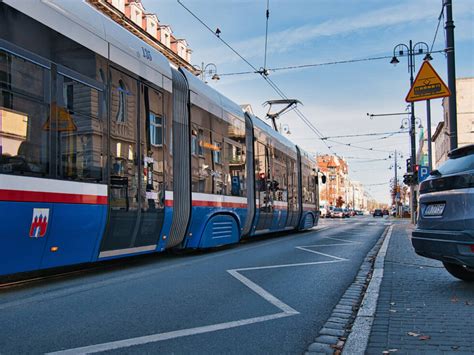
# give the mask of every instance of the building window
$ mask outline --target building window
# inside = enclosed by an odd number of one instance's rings
[[[162,117],[155,115],[156,114],[150,112],[149,116],[150,120],[150,125],[149,129],[150,133],[150,143],[154,146],[162,146],[163,142],[163,134]]]
[[[118,95],[118,109],[117,113],[116,120],[119,123],[125,123],[126,119],[126,88],[124,82],[121,80],[119,80]]]
[[[213,151],[213,159],[214,163],[221,164],[222,162],[221,144],[221,143],[214,141],[213,146],[215,147]]]

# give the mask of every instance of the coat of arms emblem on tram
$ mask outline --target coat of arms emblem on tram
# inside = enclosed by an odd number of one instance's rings
[[[44,237],[46,233],[48,224],[49,216],[49,208],[33,208],[33,214],[32,221],[29,234],[29,237],[34,238]]]

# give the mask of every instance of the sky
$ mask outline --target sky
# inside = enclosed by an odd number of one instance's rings
[[[398,43],[425,42],[435,51],[445,49],[444,19],[435,37],[443,0],[268,0],[270,12],[268,30],[266,69],[392,56],[394,48]],[[288,70],[270,71],[269,77],[287,97],[301,100],[299,111],[326,137],[400,131],[401,121],[409,116],[384,116],[369,118],[366,113],[379,114],[405,112],[407,105],[405,97],[410,88],[407,57],[401,57],[399,65],[393,66],[388,59],[362,61]],[[259,74],[223,75],[254,70],[227,47],[176,0],[141,0],[146,10],[157,14],[161,24],[170,24],[176,37],[186,39],[192,51],[192,65],[214,63],[221,77],[219,81],[208,80],[210,85],[238,104],[250,104],[257,115],[263,119],[268,111],[263,102],[281,98]],[[350,180],[361,181],[371,196],[381,202],[390,203],[389,180],[394,177],[393,159],[388,159],[396,149],[399,154],[399,178],[405,173],[410,150],[408,132],[390,135],[334,138],[335,142],[323,141],[305,125],[294,111],[280,117],[279,124],[287,125],[291,133],[288,138],[306,150],[318,154],[335,153],[348,161]],[[264,67],[264,58],[267,0],[180,0],[184,5],[213,30],[219,28],[221,37],[258,70]],[[474,77],[474,0],[453,0],[455,35],[456,77]],[[444,53],[433,53],[432,65],[447,84],[447,61]],[[433,133],[438,122],[442,120],[441,99],[431,100]],[[426,105],[424,101],[415,104],[415,114],[426,128]],[[423,56],[417,56],[415,74],[421,65]]]

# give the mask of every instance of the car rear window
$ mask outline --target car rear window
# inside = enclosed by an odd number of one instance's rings
[[[470,170],[474,170],[474,154],[453,158],[450,158],[440,166],[437,170],[443,175],[447,175],[465,171]]]
[[[340,208],[336,208],[335,207],[334,212],[342,212],[342,209]]]

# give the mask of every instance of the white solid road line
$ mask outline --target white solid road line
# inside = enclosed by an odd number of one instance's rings
[[[271,315],[252,318],[205,326],[174,331],[163,333],[155,334],[117,341],[82,347],[54,352],[48,353],[45,355],[74,354],[88,354],[125,348],[133,346],[142,345],[167,340],[188,336],[207,333],[222,330],[248,325],[286,317],[295,315],[283,312]]]
[[[282,318],[296,315],[300,313],[290,306],[283,302],[255,283],[240,273],[242,271],[248,271],[303,266],[308,266],[324,264],[335,263],[349,260],[342,258],[308,249],[307,248],[321,247],[319,245],[295,247],[297,249],[328,257],[334,260],[291,264],[274,265],[233,269],[226,271],[231,275],[261,297],[282,311],[282,312],[270,315],[251,318],[205,326],[149,335],[99,344],[47,353],[50,355],[69,354],[88,354],[119,349],[183,337],[229,329]],[[355,242],[348,242],[343,244],[346,245],[355,244]],[[332,245],[343,245],[338,243]]]
[[[291,315],[295,315],[300,313],[294,309],[280,300],[246,277],[242,275],[236,270],[227,270],[227,272],[242,283],[267,301],[281,310],[286,314]]]

